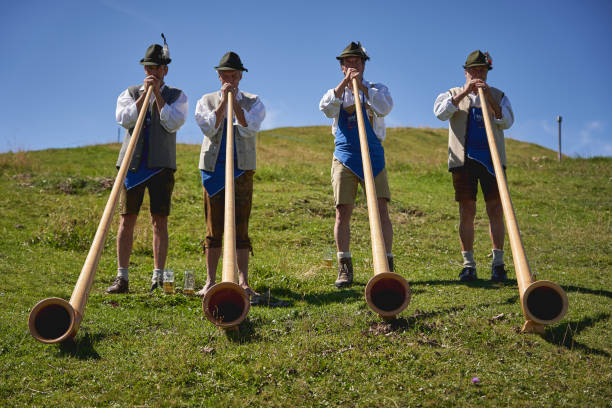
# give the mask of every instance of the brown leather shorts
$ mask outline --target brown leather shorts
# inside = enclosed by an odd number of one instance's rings
[[[138,214],[144,198],[145,188],[149,191],[150,207],[150,214],[170,215],[171,198],[175,182],[174,175],[174,170],[166,168],[141,184],[128,190],[122,182],[119,201],[119,209],[121,215],[132,214]]]
[[[235,179],[235,206],[236,228],[236,249],[252,249],[250,239],[248,235],[248,224],[250,216],[252,204],[254,170],[247,170],[242,175]],[[225,193],[224,189],[211,198],[203,187],[204,208],[206,223],[206,231],[205,248],[218,248],[222,246],[224,227]]]
[[[485,166],[478,162],[468,158],[466,158],[465,166],[452,170],[452,178],[455,191],[455,201],[476,201],[479,181],[484,196],[485,202],[500,199],[496,178],[487,170]]]

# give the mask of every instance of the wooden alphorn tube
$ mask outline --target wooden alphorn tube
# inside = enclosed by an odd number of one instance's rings
[[[495,141],[487,104],[482,88],[478,88],[478,93],[482,109],[488,142],[495,173],[511,248],[519,291],[522,310],[526,321],[522,329],[523,332],[532,332],[543,333],[545,325],[552,324],[562,319],[568,308],[568,301],[566,293],[558,284],[550,281],[542,280],[533,282],[532,276],[524,248],[505,176]]]
[[[231,329],[240,324],[246,317],[250,308],[250,299],[245,290],[237,284],[236,271],[237,267],[236,252],[235,207],[234,178],[234,152],[233,119],[233,93],[229,91],[227,105],[227,121],[225,175],[224,235],[223,240],[223,256],[222,279],[220,283],[213,285],[203,298],[202,303],[203,312],[206,318],[214,324],[224,329]]]
[[[352,79],[352,84],[358,123],[359,138],[361,151],[366,196],[371,236],[374,276],[368,282],[365,289],[365,298],[370,309],[385,319],[393,318],[407,307],[410,301],[411,292],[407,281],[400,275],[390,271],[387,258],[380,217],[366,132],[361,102],[359,96],[359,90],[356,79]]]
[[[146,115],[152,90],[149,86],[129,143],[114,183],[93,241],[69,302],[63,299],[54,297],[42,300],[36,304],[29,314],[28,327],[31,334],[34,338],[44,343],[56,343],[65,341],[74,337],[79,329],[83,317],[84,311],[109,229],[120,192],[121,186],[124,182]]]

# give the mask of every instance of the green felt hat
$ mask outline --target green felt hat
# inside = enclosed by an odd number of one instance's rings
[[[242,64],[239,56],[234,52],[230,51],[225,54],[221,59],[218,66],[214,68],[218,71],[226,71],[231,70],[248,71]]]
[[[151,44],[148,48],[145,54],[145,57],[140,60],[140,64],[145,65],[168,65],[171,61],[168,55],[164,55],[164,49],[161,45],[157,44]]]
[[[359,57],[365,61],[371,59],[366,53],[366,49],[361,46],[360,42],[354,43],[356,42],[351,42],[342,52],[339,56],[335,57],[341,61],[344,57],[354,56]]]
[[[484,66],[488,67],[488,71],[493,69],[492,64],[492,60],[488,52],[483,53],[479,50],[476,50],[469,54],[463,67],[465,69],[478,66]]]

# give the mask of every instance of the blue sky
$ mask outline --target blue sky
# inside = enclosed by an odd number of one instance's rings
[[[351,41],[361,41],[371,56],[365,71],[366,79],[387,84],[396,104],[387,119],[387,126],[410,126],[447,127],[432,115],[433,102],[437,94],[464,82],[462,66],[468,53],[475,49],[489,50],[494,64],[488,83],[505,91],[512,103],[517,120],[506,136],[557,149],[557,115],[563,115],[563,153],[575,156],[612,156],[612,121],[610,113],[612,89],[612,1],[560,1],[379,1],[336,2],[332,1],[181,1],[171,2],[114,0],[66,1],[24,0],[4,3],[0,17],[0,40],[6,57],[0,66],[5,90],[0,106],[3,127],[0,133],[0,152],[76,146],[116,141],[118,126],[114,119],[116,97],[128,86],[143,82],[144,74],[139,62],[149,44],[161,41],[160,32],[167,36],[172,59],[166,83],[183,89],[190,101],[189,119],[177,135],[179,142],[200,143],[203,137],[193,118],[196,103],[202,94],[218,89],[219,83],[213,68],[228,49],[239,53],[247,69],[240,88],[260,95],[268,111],[264,128],[331,124],[317,108],[321,96],[340,81],[341,75],[335,56]]]

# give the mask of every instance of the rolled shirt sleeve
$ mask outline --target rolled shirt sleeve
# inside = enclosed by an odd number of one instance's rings
[[[196,122],[202,131],[204,135],[210,137],[214,135],[217,129],[215,127],[216,119],[216,115],[214,111],[208,109],[205,103],[204,96],[196,103],[195,118]]]
[[[324,95],[321,100],[319,104],[319,109],[329,118],[338,118],[340,109],[342,103],[342,99],[335,97],[335,89],[329,89]]]
[[[243,109],[245,118],[247,125],[246,127],[241,126],[237,121],[234,117],[234,123],[238,128],[242,136],[249,137],[254,137],[260,129],[262,123],[265,118],[265,107],[259,97],[257,97],[256,100],[251,107],[250,110]]]
[[[381,84],[366,83],[368,87],[368,97],[367,101],[374,111],[378,117],[383,117],[389,114],[393,107],[393,101],[391,97],[390,93],[387,87]]]
[[[502,119],[493,118],[495,123],[501,130],[509,129],[512,125],[514,121],[514,117],[512,108],[509,99],[504,95],[502,99],[500,104],[502,113]]]
[[[185,123],[188,112],[188,101],[186,95],[181,91],[179,98],[171,104],[166,103],[160,112],[160,124],[170,133],[174,133]]]
[[[433,111],[436,117],[441,120],[445,121],[451,118],[452,116],[458,109],[452,102],[452,95],[449,91],[439,94],[434,103]]]
[[[137,121],[138,116],[138,112],[135,100],[131,96],[126,88],[119,96],[117,100],[116,113],[116,119],[119,124],[126,129],[130,129],[134,127]]]

